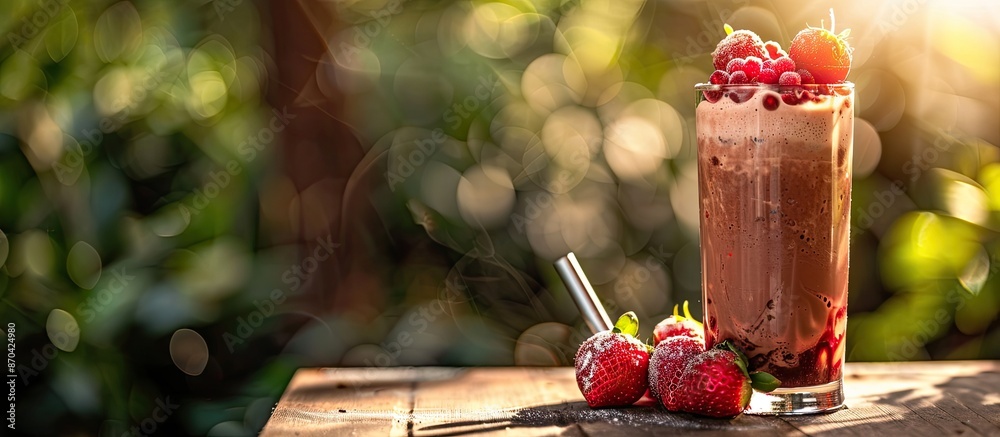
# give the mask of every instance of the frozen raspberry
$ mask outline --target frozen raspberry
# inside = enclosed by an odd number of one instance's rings
[[[833,13],[831,9],[831,30],[810,27],[799,32],[792,41],[789,51],[789,55],[796,63],[797,67],[809,70],[815,79],[814,83],[830,84],[844,82],[850,70],[852,58],[852,50],[845,38],[851,33],[847,30],[838,35],[834,33],[834,18]]]
[[[748,30],[741,30],[733,31],[731,27],[727,24],[725,27],[727,35],[724,39],[719,42],[715,50],[712,54],[714,67],[718,70],[724,70],[730,61],[737,58],[745,58],[751,56],[755,56],[759,58],[769,58],[768,53],[761,39],[754,33]]]
[[[727,72],[720,70],[716,70],[711,74],[709,81],[711,84],[718,85],[723,85],[729,83],[729,75]],[[717,102],[722,96],[722,91],[717,91],[705,90],[703,93],[705,99],[711,103]]]
[[[738,70],[729,75],[729,84],[746,84],[751,83],[745,72],[741,70]]]
[[[779,76],[774,69],[765,67],[761,71],[758,77],[758,82],[766,84],[778,84]]]
[[[727,84],[729,81],[729,74],[725,71],[720,70],[716,70],[711,74],[709,82],[712,84]]]
[[[796,71],[796,64],[790,57],[784,56],[774,60],[773,67],[776,73],[781,74],[785,72],[792,71]]]
[[[780,75],[778,83],[781,85],[802,85],[802,77],[798,73],[789,71],[790,72],[785,72]]]
[[[819,97],[812,92],[802,87],[795,87],[794,89],[788,90],[782,92],[782,101],[790,105],[795,105],[810,101],[818,101]]]
[[[801,78],[801,84],[814,84],[817,82],[811,72],[805,69],[799,69],[795,72],[797,72]]]
[[[762,68],[762,61],[759,57],[751,56],[746,58],[742,68],[742,71],[746,74],[748,78],[752,81],[758,76]]]
[[[763,106],[767,109],[772,111],[777,109],[779,105],[778,98],[774,94],[768,93],[763,100]]]
[[[728,93],[730,98],[737,103],[741,103],[748,100],[754,93],[753,89],[745,90],[733,90]],[[743,71],[737,71],[730,75],[729,85],[740,85],[751,84],[750,80]]]
[[[728,62],[725,68],[727,72],[731,74],[737,71],[742,71],[744,67],[745,63],[745,59],[741,58],[734,58]]]
[[[773,69],[773,67],[774,61],[770,59],[766,59],[762,61],[762,66],[761,70],[769,68]]]

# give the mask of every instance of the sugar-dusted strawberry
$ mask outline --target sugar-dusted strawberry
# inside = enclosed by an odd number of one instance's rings
[[[620,317],[612,330],[597,333],[582,343],[575,357],[575,366],[577,383],[589,406],[593,408],[631,405],[642,397],[648,387],[648,367],[651,350],[649,346],[635,338],[638,328],[638,319],[631,310]]]
[[[753,389],[769,393],[780,386],[780,381],[769,374],[761,372],[748,373],[746,357],[728,341],[724,341],[712,349],[692,357],[680,377],[679,392],[671,394],[677,403],[677,410],[713,417],[724,418],[734,417],[742,413],[749,403]]]
[[[678,305],[674,306],[673,314],[660,322],[654,328],[653,334],[654,342],[654,346],[667,339],[673,337],[686,337],[696,339],[704,345],[704,328],[703,324],[692,317],[690,313],[688,301],[684,301],[683,306],[684,315],[683,316],[678,313]]]
[[[764,46],[763,42],[758,35],[748,30],[740,30],[734,31],[730,25],[726,24],[725,29],[727,36],[719,42],[715,50],[712,54],[713,58],[713,64],[716,70],[725,70],[728,63],[733,59],[754,56],[763,59],[769,58],[768,53]]]
[[[676,411],[679,407],[676,394],[680,393],[680,379],[689,361],[696,355],[705,351],[705,345],[703,339],[684,336],[675,336],[666,339],[657,345],[650,359],[649,370],[649,387],[654,398],[658,399],[665,408]]]
[[[834,33],[834,15],[831,9],[831,29],[809,27],[799,32],[793,39],[788,52],[791,59],[795,61],[797,68],[808,70],[815,79],[816,83],[824,84],[843,83],[851,69],[852,49],[846,40],[850,32],[849,28],[838,35]]]
[[[734,58],[729,61],[726,65],[726,72],[731,74],[737,71],[742,71],[744,67],[745,62],[745,58]]]

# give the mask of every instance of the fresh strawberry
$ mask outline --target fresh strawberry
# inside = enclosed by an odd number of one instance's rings
[[[762,40],[754,32],[747,30],[740,30],[734,31],[730,25],[726,24],[725,29],[727,36],[719,42],[715,50],[712,54],[713,58],[713,64],[716,70],[726,70],[726,67],[731,59],[744,58],[754,56],[763,59],[769,59],[770,57],[766,49]]]
[[[582,343],[575,358],[576,377],[578,385],[588,404],[591,408],[631,405],[642,397],[648,387],[648,367],[650,356],[649,346],[635,338],[638,328],[638,321],[636,315],[630,311],[620,317],[612,330],[597,333]]]
[[[746,357],[728,341],[724,341],[712,349],[692,357],[686,366],[680,378],[679,391],[675,393],[668,391],[660,396],[673,396],[672,400],[676,402],[676,410],[713,417],[724,418],[734,417],[742,413],[749,403],[753,389],[766,392],[774,391],[781,382],[769,374],[761,372],[748,373]]]
[[[687,364],[694,356],[705,351],[705,345],[703,339],[684,336],[676,336],[665,339],[657,345],[650,359],[649,370],[649,387],[654,398],[659,399],[663,406],[669,410],[676,411],[679,407],[676,394],[680,393],[680,379]]]
[[[852,58],[852,50],[846,40],[850,32],[849,28],[838,35],[834,33],[834,19],[833,12],[831,9],[831,29],[809,27],[799,32],[793,39],[788,52],[791,59],[795,61],[797,68],[808,70],[815,79],[816,83],[825,84],[842,83],[846,78],[850,70]]]
[[[683,302],[684,316],[681,316],[678,312],[678,305],[674,306],[673,315],[666,318],[656,325],[653,332],[654,342],[654,346],[667,339],[673,337],[685,337],[697,339],[704,345],[704,325],[692,317],[689,310],[688,301]]]

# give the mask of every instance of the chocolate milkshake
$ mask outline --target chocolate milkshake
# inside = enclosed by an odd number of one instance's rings
[[[706,340],[709,347],[729,338],[746,353],[752,370],[763,370],[782,380],[782,388],[818,386],[840,380],[845,347],[853,126],[853,85],[791,86],[761,85],[699,85],[703,97],[696,109],[701,225],[701,241]]]

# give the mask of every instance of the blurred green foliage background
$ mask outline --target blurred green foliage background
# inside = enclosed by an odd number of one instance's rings
[[[18,428],[34,434],[119,435],[131,428],[171,434],[241,435],[258,432],[291,375],[299,366],[490,365],[567,365],[587,332],[550,263],[568,251],[575,251],[610,313],[634,309],[643,321],[643,335],[679,301],[700,302],[693,84],[706,81],[724,22],[786,45],[800,28],[826,20],[832,2],[571,0],[458,1],[366,0],[329,2],[12,0],[0,5],[0,321],[15,324],[18,381]],[[851,27],[857,94],[848,360],[1000,359],[1000,6],[988,1],[893,0],[837,2],[837,28]]]

